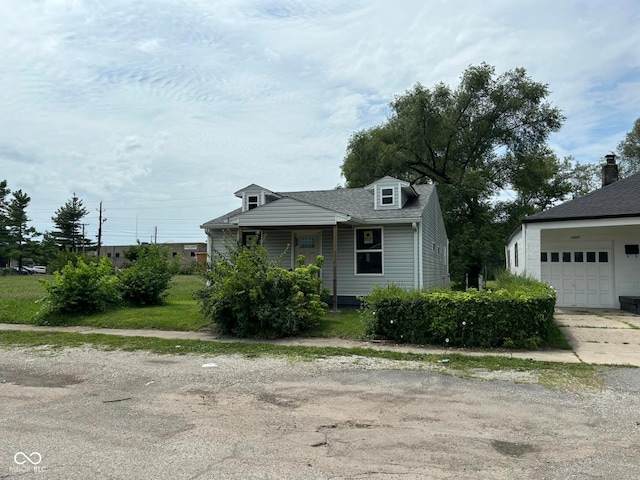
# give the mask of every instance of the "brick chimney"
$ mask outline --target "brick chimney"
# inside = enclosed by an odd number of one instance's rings
[[[603,187],[613,183],[618,180],[618,166],[616,163],[616,156],[613,154],[609,154],[605,156],[606,163],[602,167],[602,185]]]

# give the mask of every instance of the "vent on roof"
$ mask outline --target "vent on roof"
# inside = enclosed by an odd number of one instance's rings
[[[615,182],[618,180],[618,167],[616,163],[616,156],[613,154],[609,154],[605,156],[606,163],[602,167],[602,185],[603,187]]]

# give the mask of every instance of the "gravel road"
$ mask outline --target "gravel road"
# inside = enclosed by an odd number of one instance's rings
[[[619,369],[604,375],[607,386],[602,392],[577,394],[552,391],[526,382],[528,373],[510,373],[486,379],[453,377],[425,369],[423,364],[342,356],[309,362],[278,358],[229,356],[212,357],[155,355],[146,353],[105,352],[88,348],[57,351],[42,348],[0,350],[0,478],[80,479],[93,478],[122,479],[618,479],[640,479],[640,369]]]

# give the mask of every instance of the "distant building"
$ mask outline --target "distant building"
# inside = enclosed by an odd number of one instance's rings
[[[204,265],[207,260],[207,243],[161,243],[163,244],[156,244],[169,250],[174,258],[177,258],[180,265],[181,270],[187,270],[195,264]],[[120,246],[102,246],[100,250],[100,255],[109,258],[115,268],[123,268],[129,263],[124,254],[132,245],[124,245]],[[144,243],[141,245],[148,245]]]

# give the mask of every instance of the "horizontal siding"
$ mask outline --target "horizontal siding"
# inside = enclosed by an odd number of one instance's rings
[[[291,254],[291,230],[270,230],[263,233],[263,245],[272,259],[276,259],[282,256],[282,267],[286,269],[292,269]]]
[[[239,218],[239,226],[281,226],[284,222],[288,225],[332,225],[336,223],[336,213],[292,199],[285,198],[244,213]]]
[[[342,225],[338,227],[337,286],[338,294],[342,296],[359,296],[368,294],[374,285],[386,286],[393,283],[408,289],[414,288],[414,232],[410,223],[401,225],[383,225],[383,251],[384,275],[356,275],[354,270],[355,238],[354,227]],[[291,230],[267,230],[264,236],[264,245],[273,259],[278,257],[285,249],[289,248],[283,258],[283,268],[292,269],[291,242]],[[325,260],[321,274],[323,281],[323,285],[333,293],[333,228],[322,228],[322,254]],[[214,231],[211,235],[215,248],[219,249],[223,248],[221,232]]]
[[[271,231],[264,232],[263,243],[271,258],[275,260],[282,255],[282,267],[286,269],[290,269],[292,264],[290,252],[291,234],[291,230],[279,230]],[[237,237],[237,230],[227,231],[214,230],[209,235],[209,243],[210,247],[209,254],[210,256],[213,250],[223,253],[227,251],[225,243],[229,241],[235,241]]]
[[[338,259],[337,272],[338,294],[344,296],[356,296],[368,294],[374,285],[384,286],[394,283],[406,288],[412,288],[414,280],[414,234],[411,224],[383,226],[383,251],[384,275],[355,275],[354,266],[355,251],[354,244],[354,228],[349,226],[341,226],[338,230]],[[323,253],[325,257],[325,264],[322,274],[324,286],[332,290],[333,273],[332,254],[332,230],[325,230],[323,234]]]
[[[422,245],[423,289],[429,289],[448,285],[449,276],[448,265],[448,241],[439,202],[436,191],[434,191],[430,198],[428,203],[423,212],[422,223]],[[434,244],[439,248],[440,252],[434,251]]]

